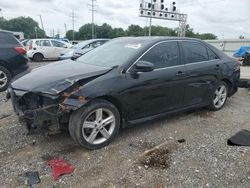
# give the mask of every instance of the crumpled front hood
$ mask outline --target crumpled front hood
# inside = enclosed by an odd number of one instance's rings
[[[81,63],[75,62],[76,61],[66,60],[68,61],[63,61],[49,64],[49,65],[38,68],[31,71],[31,72],[15,81],[10,85],[14,89],[31,92],[39,92],[47,94],[56,95],[68,88],[78,81],[81,80],[97,76],[102,75],[106,73],[112,69],[108,68],[102,67]]]

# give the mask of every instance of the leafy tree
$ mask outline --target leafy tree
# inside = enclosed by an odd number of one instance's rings
[[[154,36],[177,36],[177,35],[176,31],[170,28],[159,26],[152,26],[151,31],[151,35]]]
[[[197,38],[199,38],[203,40],[212,40],[217,39],[217,36],[211,33],[205,33],[203,34],[198,34]]]
[[[2,19],[4,23],[2,27],[2,24],[0,27],[3,29],[13,31],[24,32],[25,39],[26,38],[35,38],[36,36],[39,38],[45,37],[45,32],[41,29],[39,27],[38,23],[35,21],[30,17],[16,17],[18,18],[11,19],[7,21],[5,21]]]
[[[66,38],[70,40],[73,40],[73,30],[68,30],[66,33]],[[79,40],[79,32],[74,31],[74,40]]]
[[[109,38],[112,38],[123,37],[127,35],[126,33],[127,32],[122,29],[124,28],[114,28],[111,33],[111,37]]]
[[[127,35],[130,36],[144,36],[144,32],[145,33],[143,29],[143,28],[138,25],[130,25],[127,30]]]
[[[82,40],[87,40],[92,38],[92,24],[87,24],[83,25],[81,28],[80,26],[79,33],[79,39]],[[96,24],[95,27],[96,29]]]
[[[96,37],[99,38],[112,38],[112,32],[113,28],[109,25],[106,23],[104,23],[104,24],[100,26],[96,26]]]
[[[2,17],[0,17],[0,29],[5,29],[7,26],[7,20]]]

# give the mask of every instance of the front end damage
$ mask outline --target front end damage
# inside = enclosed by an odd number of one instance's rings
[[[72,91],[68,91],[62,92],[57,95],[51,95],[44,93],[37,93],[22,91],[11,88],[9,90],[14,110],[16,113],[27,134],[39,134],[37,133],[53,134],[61,132],[61,130],[65,130],[68,128],[69,118],[72,111],[77,109],[86,103],[85,97],[81,96],[80,86],[76,87],[78,88]]]

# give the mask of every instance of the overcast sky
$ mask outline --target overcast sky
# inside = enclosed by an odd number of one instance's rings
[[[177,8],[181,10],[181,12],[188,14],[188,23],[195,31],[200,33],[209,32],[216,34],[220,38],[237,38],[241,35],[250,38],[249,0],[198,0],[176,0]],[[91,13],[88,7],[90,0],[8,0],[0,0],[1,15],[8,19],[20,16],[29,16],[36,20],[40,25],[39,15],[42,15],[44,25],[47,35],[51,35],[54,28],[56,34],[58,30],[63,36],[65,32],[64,24],[66,24],[68,30],[72,28],[72,21],[70,16],[74,9],[77,16],[75,25],[77,29],[84,24],[91,22]],[[98,7],[95,18],[97,24],[107,23],[115,27],[121,27],[125,29],[129,24],[138,24],[142,26],[146,26],[146,18],[142,18],[138,16],[139,0],[97,0]],[[178,23],[169,21],[153,20],[154,25],[168,26],[173,28],[178,26]],[[168,5],[173,1],[165,0]]]

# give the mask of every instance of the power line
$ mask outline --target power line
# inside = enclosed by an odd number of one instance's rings
[[[90,7],[90,11],[92,12],[92,39],[96,38],[95,37],[95,27],[94,23],[95,21],[95,17],[94,13],[96,12],[96,7],[98,6],[94,3],[98,0],[89,0],[91,1],[90,4],[87,5]]]

